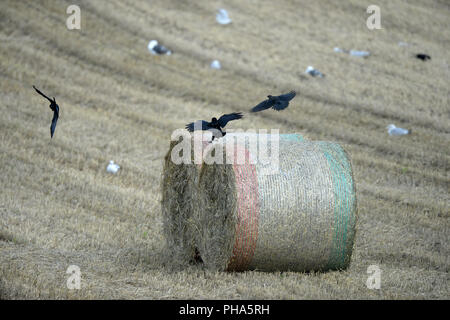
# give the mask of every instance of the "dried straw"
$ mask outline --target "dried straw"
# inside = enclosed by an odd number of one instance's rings
[[[304,271],[317,270],[342,269],[349,266],[355,234],[357,215],[355,188],[350,161],[347,153],[336,143],[324,142],[291,141],[287,139],[279,139],[279,171],[273,174],[265,174],[262,163],[230,164],[205,164],[202,169],[199,184],[199,193],[202,205],[197,207],[198,212],[195,224],[198,231],[195,235],[199,251],[206,266],[214,270],[238,271],[255,269],[268,271],[279,270]],[[224,157],[228,156],[227,146],[224,142],[219,148],[223,148]],[[248,143],[240,146],[246,153],[251,153]]]
[[[191,262],[195,262],[197,255],[196,247],[193,241],[193,222],[194,207],[198,204],[193,200],[198,198],[197,194],[198,190],[197,186],[201,167],[193,163],[193,151],[191,154],[191,163],[187,164],[184,163],[178,164],[173,163],[171,156],[174,148],[179,142],[172,141],[168,152],[165,157],[161,182],[162,198],[161,202],[163,223],[163,234],[165,235],[167,247],[167,254],[170,259],[182,265]]]
[[[189,165],[185,163],[177,164],[173,163],[171,157],[174,147],[181,141],[171,141],[169,150],[165,157],[161,182],[162,198],[161,204],[163,219],[163,233],[166,239],[168,257],[179,264],[186,264],[189,262],[198,262],[200,258],[198,254],[198,245],[195,241],[202,241],[197,236],[199,232],[200,225],[207,228],[207,222],[198,223],[205,216],[200,214],[202,210],[198,186],[200,172],[202,164],[198,165],[194,164],[194,149],[192,149],[191,156]],[[299,134],[288,134],[284,135],[280,135],[280,139],[284,139],[294,141],[302,141],[303,137]],[[234,186],[226,184],[223,186],[217,185],[222,190],[228,188],[225,194],[229,194]],[[200,143],[201,148],[200,153],[203,154],[210,143]],[[229,204],[232,199],[220,199],[219,203]],[[191,146],[194,146],[195,139],[201,138],[191,135]],[[202,138],[208,140],[206,136]]]

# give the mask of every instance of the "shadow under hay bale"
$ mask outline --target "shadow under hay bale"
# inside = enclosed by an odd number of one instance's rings
[[[215,270],[240,271],[246,270],[281,271],[303,271],[343,269],[349,266],[355,236],[357,213],[355,188],[350,161],[346,152],[336,143],[322,142],[292,141],[279,138],[279,169],[276,173],[267,174],[259,160],[254,164],[248,162],[244,164],[204,164],[200,176],[198,196],[201,196],[201,205],[194,209],[198,210],[196,222],[198,231],[194,236],[204,263],[209,268]],[[225,142],[217,145],[214,152],[222,148],[224,159],[230,156]],[[251,157],[250,145],[246,142],[239,147]]]
[[[169,150],[165,157],[161,181],[162,199],[161,203],[163,219],[163,232],[166,238],[167,250],[167,254],[170,260],[174,261],[181,265],[191,263],[196,263],[203,262],[196,241],[202,241],[198,236],[200,231],[199,224],[207,229],[206,222],[200,224],[197,222],[205,216],[199,216],[202,211],[198,187],[200,171],[203,164],[194,164],[196,157],[195,152],[200,152],[200,158],[211,143],[204,141],[199,143],[200,148],[196,150],[193,148],[195,141],[194,135],[188,135],[183,138],[189,137],[191,147],[191,156],[186,163],[175,164],[172,160],[172,152],[180,152],[176,148],[180,141],[171,141]],[[291,141],[303,141],[303,137],[299,134],[281,134],[279,138]],[[216,185],[222,190],[229,185],[224,186]],[[203,139],[209,140],[205,136]]]

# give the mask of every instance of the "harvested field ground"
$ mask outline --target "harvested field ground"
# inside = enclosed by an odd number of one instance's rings
[[[132,0],[76,1],[81,9],[81,30],[66,29],[66,8],[75,1],[1,1],[0,6],[0,299],[439,299],[450,299],[450,195],[450,108],[449,101],[450,3],[444,0],[380,1],[382,30],[367,30],[367,1],[217,1],[136,1]],[[359,217],[352,263],[347,270],[318,273],[272,272],[213,273],[200,265],[181,266],[167,257],[162,230],[160,182],[163,160],[172,132],[188,122],[252,108],[268,94],[279,94],[293,89],[299,93],[288,109],[280,113],[270,110],[230,123],[229,127],[242,129],[279,128],[281,133],[299,132],[310,140],[330,140],[342,144],[351,155],[357,190]],[[56,99],[62,109],[54,138],[50,139],[49,128],[52,115],[47,101],[35,93],[32,84]],[[367,267],[377,264],[382,270],[380,291],[366,288]],[[82,274],[80,291],[67,289],[68,265],[79,265]],[[146,48],[150,39],[157,39],[175,51],[171,56],[152,56]],[[334,47],[372,51],[367,60],[332,51]],[[391,123],[413,130],[410,136],[390,137],[385,127]],[[233,22],[225,27],[216,23],[215,12],[222,7],[227,9]],[[309,64],[325,73],[323,80],[303,74]],[[108,174],[105,169],[111,158],[122,167],[117,175]],[[413,57],[416,52],[428,53],[433,59],[424,62]],[[221,60],[222,70],[212,70],[209,65],[213,59]],[[410,46],[398,46],[401,40]]]

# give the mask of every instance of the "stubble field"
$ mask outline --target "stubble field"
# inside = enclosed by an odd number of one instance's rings
[[[368,3],[361,1],[217,1],[77,1],[81,9],[81,30],[66,29],[66,9],[73,1],[0,1],[0,299],[339,299],[450,299],[450,219],[450,111],[449,100],[450,4],[446,1],[380,1],[382,30],[369,31],[366,25]],[[187,122],[250,109],[269,94],[279,94],[293,89],[299,92],[288,109],[278,113],[272,110],[256,114],[245,113],[244,119],[230,123],[229,128],[254,129],[280,129],[281,133],[299,132],[310,140],[330,140],[342,144],[351,156],[357,190],[359,217],[352,262],[347,270],[318,273],[270,272],[253,271],[238,273],[212,272],[199,265],[183,266],[170,259],[165,250],[160,203],[160,183],[163,160],[173,130],[184,127]],[[32,84],[56,99],[61,109],[55,136],[50,140],[49,128],[52,115],[47,101],[35,93]],[[377,264],[382,271],[380,291],[366,288],[368,266]],[[68,265],[79,265],[82,276],[80,291],[67,289]],[[152,56],[146,48],[150,39],[157,39],[175,52],[170,56]],[[385,127],[391,123],[413,130],[410,136],[390,137]],[[334,47],[371,51],[367,60],[332,51]],[[233,23],[222,27],[215,20],[215,12],[222,7],[227,8]],[[310,64],[324,73],[326,78],[313,78],[303,73]],[[110,159],[122,166],[117,176],[105,172]],[[416,52],[425,52],[433,58],[425,63],[413,57]],[[215,59],[221,60],[222,70],[213,70],[208,66]]]

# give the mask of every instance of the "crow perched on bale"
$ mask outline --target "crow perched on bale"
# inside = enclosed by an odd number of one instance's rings
[[[258,112],[269,108],[273,108],[275,110],[279,111],[284,109],[288,107],[289,103],[289,101],[293,99],[295,97],[296,93],[295,91],[290,91],[292,92],[278,96],[267,95],[268,99],[263,101],[251,109],[251,112]]]
[[[190,132],[194,132],[194,130],[200,130],[204,131],[211,130],[213,131],[218,130],[224,137],[226,133],[221,130],[223,129],[229,121],[240,119],[243,117],[241,113],[234,113],[222,115],[219,119],[213,117],[210,123],[204,120],[200,120],[195,122],[196,123],[192,122],[186,125],[186,129]],[[214,133],[213,138],[214,140]]]
[[[48,97],[39,90],[33,85],[33,87],[37,92],[37,93],[41,95],[50,101],[50,108],[53,112],[53,116],[52,121],[50,128],[50,131],[51,137],[52,139],[55,130],[57,121],[59,117],[59,107],[56,103],[55,97],[53,97],[53,100]]]

